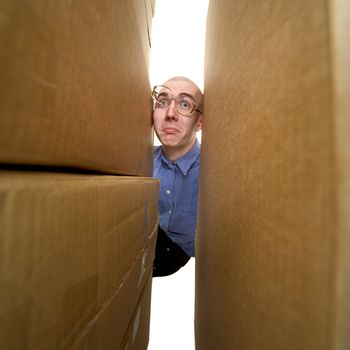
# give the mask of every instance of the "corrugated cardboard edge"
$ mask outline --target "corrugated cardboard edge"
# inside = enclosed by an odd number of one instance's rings
[[[350,88],[350,4],[348,0],[329,0],[330,20],[330,36],[332,57],[331,58],[333,82],[333,105],[334,121],[335,125],[334,130],[335,154],[336,163],[334,169],[335,183],[337,183],[337,187],[333,189],[335,194],[334,207],[336,219],[335,228],[339,237],[336,243],[337,255],[334,268],[337,272],[333,286],[334,290],[333,295],[336,301],[336,308],[331,311],[334,313],[331,320],[334,327],[331,337],[331,341],[330,348],[340,350],[348,350],[350,346],[350,233],[350,151],[350,100],[349,98]]]
[[[142,46],[145,57],[147,67],[149,67],[150,51],[151,43],[151,39],[152,15],[152,11],[151,4],[149,0],[132,0],[132,6],[136,17],[139,23],[139,35],[142,40],[141,41]]]
[[[152,12],[152,5],[149,0],[144,0],[145,13],[147,26],[147,31],[149,46],[151,49],[151,29],[153,13]]]
[[[155,3],[156,1],[155,0],[151,0],[152,14],[153,17],[155,13],[155,7],[156,7]]]

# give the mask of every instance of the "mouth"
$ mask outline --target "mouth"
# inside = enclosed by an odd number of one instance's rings
[[[170,134],[174,134],[178,132],[179,132],[179,130],[175,128],[171,127],[166,127],[162,129],[165,133]]]

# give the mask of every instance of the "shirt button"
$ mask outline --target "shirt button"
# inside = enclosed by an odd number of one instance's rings
[[[166,191],[166,194],[170,194],[171,192],[168,188]]]

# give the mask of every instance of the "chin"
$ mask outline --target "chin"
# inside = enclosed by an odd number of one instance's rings
[[[165,137],[161,139],[160,140],[163,145],[170,146],[176,146],[178,142],[178,140],[174,138],[170,137]]]

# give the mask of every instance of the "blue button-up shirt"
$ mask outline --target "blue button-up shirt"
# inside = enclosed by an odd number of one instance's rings
[[[190,151],[174,162],[167,159],[163,151],[162,146],[156,146],[154,149],[154,165],[153,176],[160,179],[160,194],[159,198],[160,226],[162,230],[190,256],[195,256],[195,237],[198,201],[198,185],[200,161],[200,144],[197,139]]]

